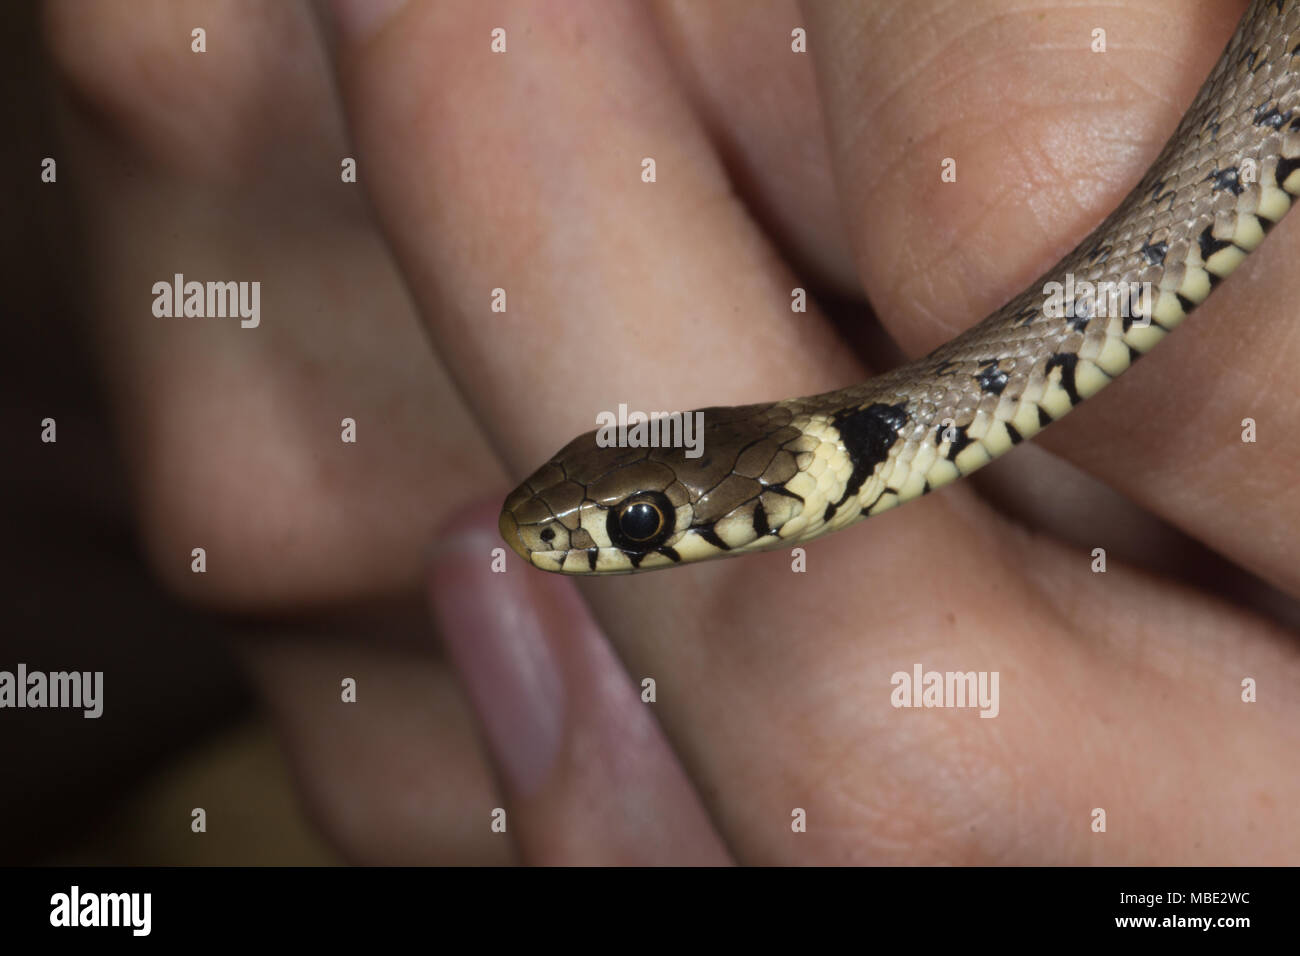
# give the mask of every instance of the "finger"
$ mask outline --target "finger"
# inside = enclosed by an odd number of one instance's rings
[[[1160,148],[1231,33],[1242,5],[1171,3],[1122,7],[1014,11],[992,2],[954,9],[929,3],[885,8],[809,4],[806,14],[814,37],[831,145],[865,284],[884,322],[911,356],[924,353],[1002,304],[1089,232],[1134,183]],[[1300,358],[1300,344],[1287,317],[1300,280],[1287,266],[1300,248],[1300,228],[1288,220],[1171,342],[1044,438],[1045,445],[1292,594],[1300,593],[1300,573],[1291,542],[1270,531],[1300,521],[1300,501],[1288,493],[1300,477],[1300,439],[1287,424],[1300,409],[1300,393],[1289,371]],[[1243,443],[1243,419],[1254,419],[1266,437]],[[940,183],[940,163],[956,158],[957,183]],[[1109,52],[1093,53],[1092,30],[1105,27]]]
[[[812,321],[789,322],[789,284],[739,208],[725,199],[728,183],[649,43],[647,25],[632,5],[567,6],[540,11],[529,5],[496,6],[481,4],[408,5],[364,38],[344,33],[339,42],[341,84],[374,200],[440,346],[496,443],[520,475],[589,423],[599,408],[702,404],[808,391],[850,363],[830,350],[832,339]],[[744,837],[734,816],[751,811],[727,770],[749,750],[767,744],[761,735],[716,763],[711,758],[737,741],[727,720],[718,727],[697,720],[702,675],[692,676],[682,643],[712,618],[686,623],[670,581],[649,582],[635,598],[603,613],[607,631],[634,672],[688,689],[686,699],[675,693],[659,715],[731,839]],[[493,59],[489,31],[504,22],[510,47]],[[640,159],[658,157],[659,182],[640,182]],[[653,609],[659,623],[650,643],[634,620]],[[491,290],[508,289],[507,312],[490,312]],[[447,54],[431,61],[423,52],[432,47]]]
[[[339,163],[349,153],[312,19],[300,5],[274,2],[220,5],[130,1],[47,4],[47,36],[68,92],[63,177],[81,201],[91,307],[87,313],[122,443],[145,547],[157,572],[174,591],[211,606],[262,610],[418,593],[420,556],[429,535],[465,494],[504,479],[433,355],[357,188],[339,181]],[[198,282],[259,282],[260,321],[244,329],[240,319],[152,315],[153,285],[179,274]],[[190,52],[190,31],[198,23],[208,31],[207,53]],[[191,571],[195,547],[206,552],[205,573]],[[345,441],[346,419],[355,423],[355,442]]]
[[[444,3],[406,6],[368,38],[345,37],[340,45],[341,82],[353,129],[370,170],[365,179],[442,353],[508,462],[523,474],[573,434],[590,428],[596,411],[625,401],[632,407],[685,407],[772,397],[853,379],[860,373],[819,319],[789,313],[793,281],[733,197],[723,171],[660,56],[648,16],[636,5],[577,4],[546,10],[526,4]],[[507,52],[492,53],[492,29],[505,24]],[[641,181],[646,158],[656,161],[657,181]],[[506,312],[491,311],[495,288],[506,294]],[[432,61],[421,52],[433,46],[443,53]]]
[[[328,629],[317,626],[282,627],[251,636],[238,647],[272,717],[312,820],[348,860],[369,865],[506,865],[518,857],[513,840],[491,833],[484,808],[501,800],[474,730],[472,715],[444,660],[434,649],[427,624],[418,615],[396,611],[337,622]]]
[[[755,5],[741,0],[717,0],[704,4],[662,0],[655,4],[655,17],[671,63],[731,179],[749,209],[801,277],[815,278],[841,296],[860,299],[862,294],[844,228],[844,219],[831,171],[811,61],[807,56],[792,55],[793,29],[802,22],[794,0]]]
[[[435,546],[430,575],[430,598],[435,617],[482,725],[506,798],[505,805],[483,803],[479,815],[512,834],[527,862],[546,864],[718,865],[728,861],[727,853],[652,717],[652,688],[637,688],[626,676],[570,581],[538,576],[511,555],[504,573],[494,573],[492,551],[505,555],[496,534],[497,505],[492,502],[465,515]]]

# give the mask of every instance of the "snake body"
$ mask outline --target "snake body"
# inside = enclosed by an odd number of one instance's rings
[[[862,384],[814,396],[746,406],[703,409],[703,454],[692,459],[682,447],[599,447],[594,430],[569,444],[507,497],[500,519],[501,534],[515,551],[541,569],[579,574],[626,573],[798,544],[921,496],[989,463],[1096,393],[1167,336],[1262,240],[1300,192],[1300,3],[1290,0],[1254,0],[1178,127],[1143,178],[1110,216],[1048,272],[992,315],[930,354]],[[1132,309],[1105,307],[1101,298],[1063,303],[1056,290],[1085,282],[1152,291]]]

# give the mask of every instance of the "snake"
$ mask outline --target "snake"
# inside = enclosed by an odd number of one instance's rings
[[[927,494],[977,470],[1030,438],[1102,389],[1163,340],[1258,246],[1300,192],[1300,1],[1254,0],[1175,130],[1141,180],[1100,224],[1060,261],[1000,309],[927,355],[856,385],[808,397],[739,406],[704,408],[648,430],[641,417],[614,442],[606,428],[573,439],[506,497],[499,519],[500,534],[515,552],[538,569],[569,574],[598,575],[654,570],[804,543]],[[682,423],[701,423],[693,445],[685,443]]]

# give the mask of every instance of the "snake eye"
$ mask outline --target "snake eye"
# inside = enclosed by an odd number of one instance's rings
[[[621,510],[619,518],[620,530],[633,541],[642,542],[654,537],[661,527],[664,519],[658,508],[646,501],[640,501],[628,505]]]
[[[646,492],[631,496],[610,510],[607,522],[607,531],[613,544],[626,551],[643,553],[654,549],[670,536],[674,528],[668,517],[675,513],[666,496],[658,492]]]

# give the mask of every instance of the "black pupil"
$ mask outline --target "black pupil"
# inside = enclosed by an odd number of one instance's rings
[[[620,526],[622,531],[629,538],[635,541],[643,541],[652,537],[660,530],[661,518],[659,511],[649,503],[643,502],[637,502],[624,509],[620,517]]]

